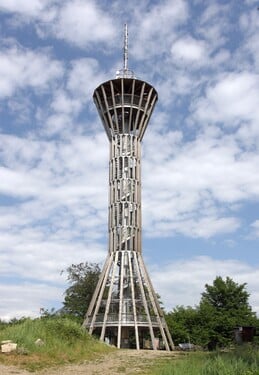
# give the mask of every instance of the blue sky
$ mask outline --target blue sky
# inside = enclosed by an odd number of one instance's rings
[[[159,100],[143,141],[142,177],[143,219],[143,254],[154,284],[168,311],[177,305],[196,305],[206,283],[211,283],[216,276],[229,276],[239,283],[247,283],[252,308],[259,313],[259,172],[259,104],[259,22],[258,1],[250,0],[202,0],[126,1],[58,0],[0,0],[0,287],[0,319],[24,316],[38,316],[41,308],[60,307],[67,284],[60,272],[73,263],[88,261],[102,263],[107,255],[108,159],[108,141],[92,101],[93,90],[102,82],[115,77],[115,72],[122,67],[123,23],[127,21],[129,30],[129,66],[140,79],[146,80],[158,90]]]

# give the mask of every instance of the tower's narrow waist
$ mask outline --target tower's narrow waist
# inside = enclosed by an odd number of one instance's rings
[[[109,178],[110,192],[109,221],[110,251],[130,250],[137,251],[141,251],[141,196],[140,155],[140,142],[135,136],[128,134],[119,134],[114,136],[111,142],[110,159],[110,180]]]

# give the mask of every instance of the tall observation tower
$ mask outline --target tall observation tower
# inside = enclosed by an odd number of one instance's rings
[[[84,325],[90,333],[99,336],[100,340],[108,342],[120,348],[133,348],[140,349],[145,348],[156,349],[163,348],[167,350],[173,349],[174,346],[155,292],[142,258],[141,223],[141,143],[151,115],[158,97],[155,89],[149,84],[136,78],[133,72],[128,69],[128,38],[127,25],[125,25],[124,36],[124,68],[116,73],[116,78],[103,83],[94,90],[93,98],[109,140],[110,144],[109,179],[109,249],[107,258],[94,294],[85,318]]]

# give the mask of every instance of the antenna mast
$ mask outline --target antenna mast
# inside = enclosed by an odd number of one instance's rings
[[[126,23],[124,25],[124,70],[127,71],[128,69],[128,27]]]
[[[126,22],[124,25],[124,36],[123,55],[123,69],[116,71],[116,78],[136,78],[134,72],[128,69],[128,26]]]

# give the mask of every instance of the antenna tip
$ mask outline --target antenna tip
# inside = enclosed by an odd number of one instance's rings
[[[135,78],[135,76],[133,72],[128,69],[128,26],[126,22],[124,24],[124,37],[123,56],[123,60],[124,64],[123,65],[123,69],[116,72],[116,78],[122,78],[120,77],[129,78]]]

